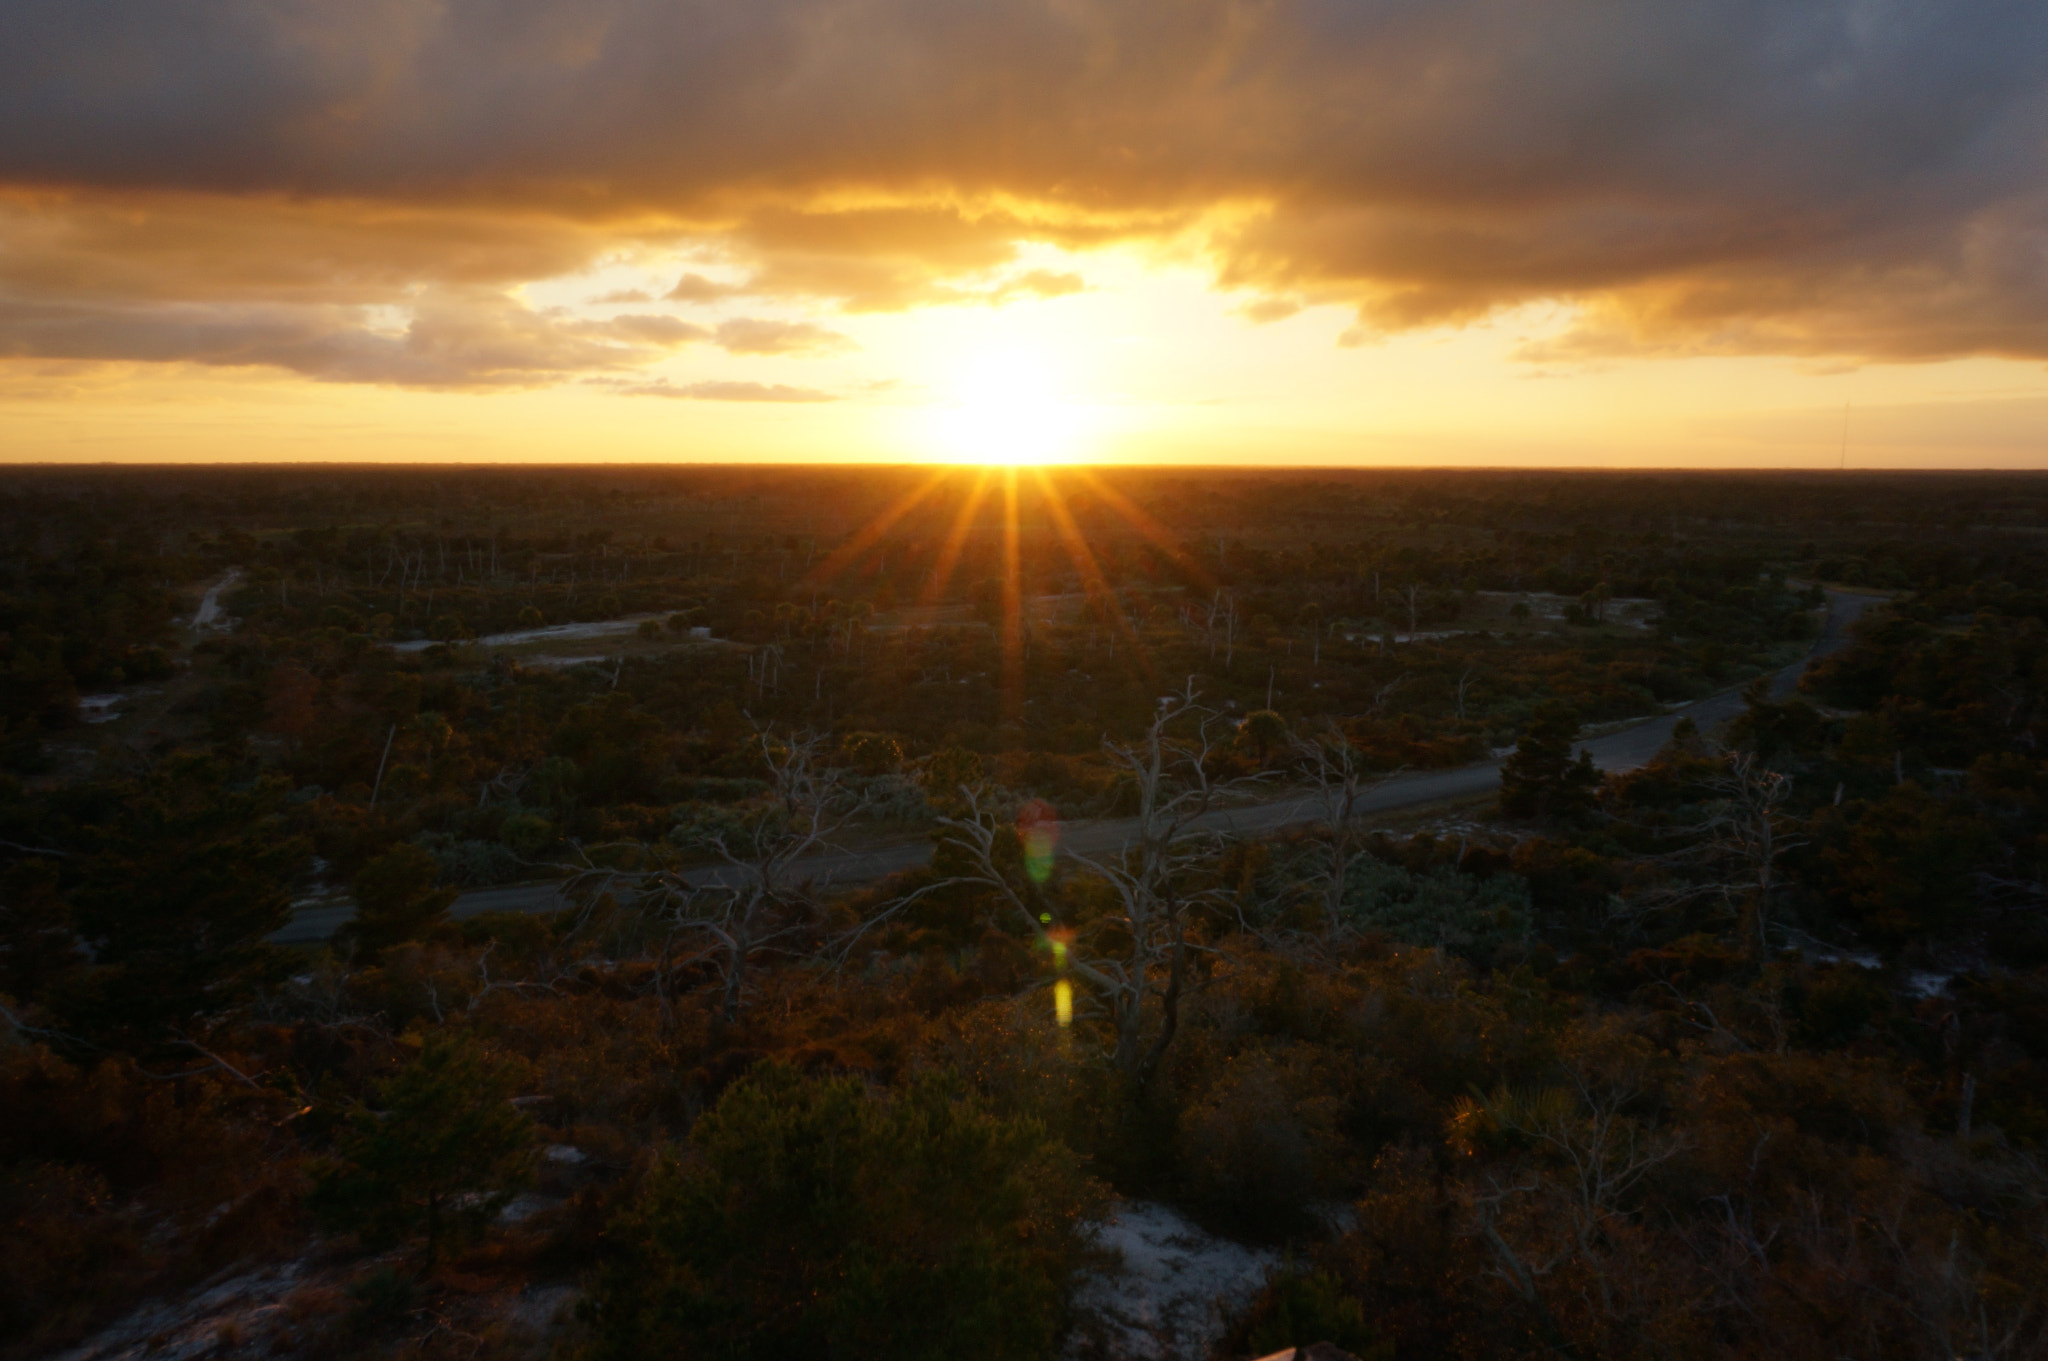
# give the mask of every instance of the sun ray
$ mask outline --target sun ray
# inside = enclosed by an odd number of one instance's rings
[[[1003,470],[1004,498],[1002,598],[1002,699],[1004,720],[1022,722],[1024,707],[1023,640],[1024,627],[1019,542],[1017,468],[1009,467]]]
[[[1205,591],[1217,589],[1219,585],[1211,574],[1183,550],[1171,533],[1154,518],[1104,481],[1090,469],[1078,467],[1071,470],[1137,531],[1165,553]]]
[[[985,468],[980,471],[966,497],[934,564],[930,581],[920,598],[920,603],[930,605],[938,603],[945,591],[972,527],[973,519],[986,492],[991,472]]]
[[[1149,683],[1155,672],[1141,636],[1133,625],[1063,500],[1049,473],[1044,468],[1034,468],[1034,472],[1042,488],[1044,502],[1071,560],[1081,574],[1084,590],[1092,600],[1103,600],[1108,621],[1125,639]]]
[[[847,541],[814,568],[798,584],[797,591],[810,589],[830,580],[869,549],[908,512],[913,509],[950,476],[950,469],[940,471],[893,505],[872,518]]]

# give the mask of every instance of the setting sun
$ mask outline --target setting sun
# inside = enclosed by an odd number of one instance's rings
[[[931,414],[936,457],[942,460],[996,466],[1014,466],[1072,462],[1082,457],[1088,422],[1086,409],[1074,400],[1055,367],[1035,352],[1011,349],[978,356],[962,366],[947,386],[944,397]]]

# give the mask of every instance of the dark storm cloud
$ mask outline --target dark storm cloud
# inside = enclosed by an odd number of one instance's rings
[[[1023,240],[1081,245],[1190,231],[1208,243],[1222,283],[1254,294],[1254,317],[1313,301],[1353,304],[1365,332],[1468,319],[1532,298],[1580,301],[1585,321],[1554,354],[1768,351],[1911,358],[1982,352],[2048,357],[2048,7],[2035,0],[1547,0],[315,0],[197,0],[148,6],[102,0],[13,0],[0,20],[0,182],[82,197],[36,200],[47,223],[124,204],[146,214],[160,194],[216,226],[190,225],[196,253],[232,237],[241,205],[337,239],[332,255],[264,248],[184,274],[175,254],[110,218],[75,238],[67,264],[31,240],[43,298],[199,296],[210,279],[234,298],[363,301],[421,283],[519,282],[591,263],[613,242],[708,240],[749,275],[746,293],[817,297],[856,311],[998,298]],[[16,218],[0,234],[0,277],[12,276]],[[705,302],[741,288],[687,275]]]

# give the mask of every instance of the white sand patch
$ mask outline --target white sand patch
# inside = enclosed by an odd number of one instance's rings
[[[221,594],[239,580],[241,574],[240,569],[231,569],[223,578],[205,593],[192,622],[194,629],[206,628],[227,629],[232,624],[222,616],[219,601]]]
[[[640,614],[617,619],[557,625],[490,635],[474,640],[476,644],[488,647],[503,647],[527,644],[572,641],[616,636],[636,633],[641,623],[648,620],[666,620],[667,614]],[[438,644],[438,640],[426,639],[401,642],[392,645],[395,651],[406,652],[423,651]]]
[[[1078,1320],[1064,1353],[1068,1361],[1202,1361],[1222,1337],[1228,1315],[1245,1306],[1264,1285],[1269,1272],[1281,1260],[1274,1251],[1251,1248],[1207,1233],[1170,1208],[1153,1202],[1125,1201],[1096,1237],[1099,1244],[1120,1254],[1121,1265],[1084,1278],[1074,1297]]]
[[[153,1361],[187,1361],[225,1353],[227,1338],[249,1342],[266,1337],[286,1325],[283,1302],[301,1282],[303,1264],[295,1263],[229,1276],[185,1299],[148,1303],[85,1343],[57,1355],[52,1361],[122,1361],[147,1356]]]

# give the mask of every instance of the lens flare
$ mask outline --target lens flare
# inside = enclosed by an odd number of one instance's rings
[[[1023,851],[1026,872],[1034,883],[1044,883],[1050,875],[1059,833],[1059,823],[1054,809],[1042,800],[1032,800],[1020,810],[1017,820],[1017,828]]]
[[[1072,1020],[1072,989],[1070,983],[1062,977],[1054,984],[1055,1018],[1057,1023],[1061,1028],[1070,1027]]]

